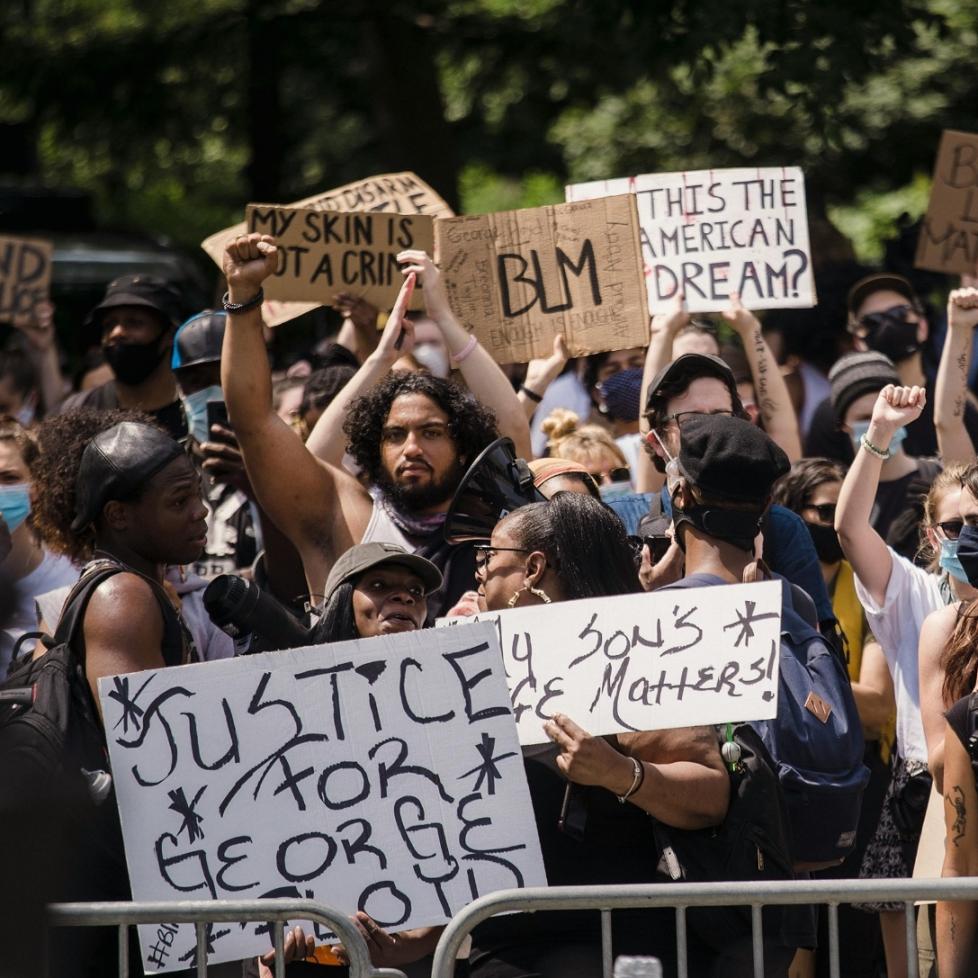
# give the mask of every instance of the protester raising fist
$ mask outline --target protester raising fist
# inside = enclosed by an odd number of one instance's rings
[[[278,251],[275,240],[272,236],[253,233],[240,236],[228,245],[224,253],[223,269],[228,285],[229,300],[233,303],[244,303],[254,298],[263,281],[276,270]]]
[[[887,451],[893,434],[899,429],[915,421],[920,415],[926,403],[926,391],[922,386],[905,387],[888,385],[881,390],[873,410],[869,428],[863,441],[883,452]]]

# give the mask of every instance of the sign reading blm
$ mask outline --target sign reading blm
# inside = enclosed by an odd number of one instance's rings
[[[434,247],[432,218],[422,215],[364,212],[352,213],[249,203],[246,212],[247,231],[273,235],[278,241],[278,264],[276,270],[264,283],[265,295],[271,299],[326,303],[338,292],[349,292],[381,309],[392,306],[403,283],[403,276],[396,260],[397,254],[406,249],[421,249],[431,253]]]
[[[637,199],[650,312],[657,312],[679,293],[684,294],[690,312],[720,311],[728,306],[731,293],[738,291],[745,306],[754,309],[813,306],[816,302],[810,255],[804,180],[800,167],[779,167],[675,172],[571,185],[566,188],[567,200],[583,200],[615,193],[633,192]]]
[[[978,266],[978,134],[947,130],[943,132],[939,147],[928,208],[921,227],[915,261],[917,267],[945,273],[974,275]]]
[[[439,261],[453,311],[467,330],[473,332],[498,363],[520,362],[551,355],[555,334],[563,333],[573,356],[648,345],[649,328],[643,300],[643,281],[634,198],[626,195],[578,203],[438,220],[435,229]]]
[[[494,890],[547,883],[495,628],[486,623],[462,630],[425,631],[102,678],[99,690],[134,900],[310,898],[350,914],[362,909],[390,932],[445,922],[468,902]],[[197,964],[194,925],[166,923],[139,928],[146,971],[184,970]],[[252,957],[271,948],[270,927],[262,925],[208,927],[208,961],[217,962]],[[333,933],[304,922],[320,943],[335,940]]]
[[[0,322],[8,323],[32,318],[39,303],[48,299],[51,278],[53,246],[50,241],[0,236]]]

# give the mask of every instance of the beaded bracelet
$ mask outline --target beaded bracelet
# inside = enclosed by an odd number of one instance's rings
[[[624,795],[616,796],[619,803],[624,804],[640,787],[644,780],[644,767],[640,761],[635,757],[631,757],[634,772],[632,784],[628,790]]]
[[[453,354],[450,358],[453,364],[459,365],[471,354],[478,344],[478,340],[474,334],[471,334],[467,343],[463,349],[457,354]]]
[[[543,396],[530,389],[524,384],[520,386],[520,391],[524,393],[530,400],[538,404],[542,402]]]
[[[887,449],[881,449],[870,442],[864,433],[860,439],[861,447],[869,453],[879,459],[884,461],[890,458],[892,453]]]
[[[256,295],[244,303],[235,303],[230,301],[229,291],[226,291],[222,299],[222,305],[225,312],[230,315],[240,314],[262,305],[264,298],[263,288],[261,286]]]

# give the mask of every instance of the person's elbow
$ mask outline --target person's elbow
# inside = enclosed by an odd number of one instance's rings
[[[725,769],[710,769],[702,775],[699,791],[689,793],[690,804],[686,814],[684,828],[694,830],[714,827],[720,825],[726,818],[730,803],[730,780]]]

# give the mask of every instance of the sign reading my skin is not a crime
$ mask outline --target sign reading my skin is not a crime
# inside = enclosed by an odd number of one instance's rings
[[[389,931],[443,923],[470,901],[495,889],[546,884],[532,810],[495,628],[486,623],[468,628],[391,636],[102,678],[99,688],[133,894],[135,900],[311,898],[351,914],[362,908]],[[170,971],[195,965],[194,925],[165,923],[139,927],[143,961],[147,971]],[[252,957],[271,948],[267,925],[216,924],[207,929],[210,963]],[[306,923],[321,942],[334,936]]]
[[[440,619],[436,625],[465,631],[470,621],[491,622],[498,630],[521,744],[530,745],[546,742],[541,723],[555,713],[565,713],[593,735],[769,719],[777,714],[782,583],[771,581],[762,583],[668,590],[513,609],[466,618]]]
[[[633,193],[637,201],[650,312],[658,312],[681,291],[691,312],[723,311],[729,304],[731,292],[739,292],[744,305],[750,309],[809,307],[816,303],[811,264],[803,173],[799,167],[773,167],[691,171],[655,174],[572,185],[565,188],[567,200],[580,200],[617,193]]]
[[[365,178],[285,205],[289,207],[331,211],[399,213],[409,215],[425,215],[438,218],[455,216],[453,210],[430,186],[414,173],[406,171]],[[322,305],[324,300],[308,302],[294,302],[269,299],[263,305],[263,320],[267,326],[276,326]],[[210,235],[200,246],[220,268],[227,243],[247,232],[247,225],[243,222]]]

